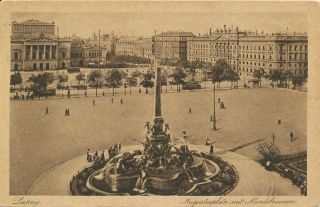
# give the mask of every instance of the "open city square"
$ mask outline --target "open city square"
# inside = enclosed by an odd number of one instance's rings
[[[271,32],[261,26],[260,30],[224,25],[216,28],[208,27],[205,32],[175,30],[160,31],[156,29],[147,37],[132,34],[120,35],[110,25],[109,32],[101,32],[102,25],[88,37],[81,37],[75,34],[78,30],[66,31],[69,16],[57,15],[58,24],[48,14],[17,14],[12,16],[10,94],[10,195],[40,195],[101,196],[118,195],[135,196],[139,195],[246,196],[307,196],[307,102],[308,80],[308,34],[303,31],[292,31],[287,27],[281,28],[285,31]],[[178,28],[184,25],[174,25]]]

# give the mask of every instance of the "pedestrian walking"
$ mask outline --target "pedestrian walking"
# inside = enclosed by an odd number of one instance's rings
[[[293,140],[293,135],[294,137],[292,130],[289,132],[289,136],[291,143]]]
[[[278,119],[278,125],[281,125],[281,119]]]
[[[93,105],[95,105],[95,99],[93,99]]]
[[[123,104],[123,101],[121,97],[120,103]]]
[[[189,110],[189,114],[193,113],[192,112],[190,107]]]
[[[68,109],[65,109],[65,116],[68,116]]]
[[[111,102],[112,104],[114,101],[112,97]]]
[[[105,96],[105,94],[103,90],[102,96]]]
[[[45,115],[49,114],[48,110],[48,106],[47,108],[46,106]]]
[[[64,94],[63,93],[61,94],[62,98],[64,98]]]
[[[274,133],[272,136],[272,140],[273,146],[275,143],[275,139],[276,137]]]

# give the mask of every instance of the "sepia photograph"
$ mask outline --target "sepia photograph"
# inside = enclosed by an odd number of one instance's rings
[[[310,13],[305,9],[300,9],[298,1],[291,9],[281,10],[290,4],[279,4],[279,9],[269,10],[278,3],[266,4],[264,11],[253,10],[249,3],[242,2],[245,6],[233,7],[227,12],[231,2],[161,2],[91,2],[86,9],[78,5],[73,9],[74,2],[63,4],[56,2],[39,4],[39,9],[31,5],[10,10],[6,23],[7,33],[4,41],[8,43],[6,54],[8,67],[1,68],[8,73],[6,82],[8,109],[8,183],[12,206],[42,206],[36,196],[66,196],[87,200],[88,196],[108,199],[133,197],[143,202],[141,198],[178,198],[180,206],[207,206],[215,204],[281,205],[298,206],[295,199],[305,199],[310,195],[308,178],[317,172],[310,172],[310,135],[308,130],[313,127],[308,120],[310,109],[309,97],[319,100],[319,95],[313,95],[310,61],[310,29]],[[203,203],[194,200],[201,196]],[[240,197],[237,201],[226,200]],[[241,201],[241,196],[250,198]],[[10,8],[15,7],[11,1]]]

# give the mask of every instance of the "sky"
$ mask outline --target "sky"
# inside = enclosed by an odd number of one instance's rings
[[[112,30],[117,36],[126,35],[131,35],[148,37],[154,34],[156,29],[157,33],[168,31],[175,31],[179,30],[191,32],[197,35],[207,33],[211,27],[214,30],[223,28],[223,25],[227,25],[227,27],[234,27],[238,26],[241,30],[261,31],[262,29],[265,33],[286,32],[288,27],[289,32],[308,32],[308,17],[306,13],[292,12],[272,12],[268,13],[262,12],[238,13],[208,12],[183,11],[179,12],[168,12],[164,11],[158,12],[151,12],[132,11],[128,12],[103,12],[95,13],[91,12],[79,13],[69,13],[65,12],[59,13],[36,13],[32,12],[24,13],[12,13],[11,17],[12,21],[24,21],[30,19],[35,19],[46,22],[50,22],[54,21],[59,28],[60,36],[68,36],[75,34],[81,37],[86,38],[93,34],[93,32],[97,33],[100,28],[102,33],[110,33]]]

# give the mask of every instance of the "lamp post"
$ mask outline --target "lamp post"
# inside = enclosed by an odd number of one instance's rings
[[[97,93],[98,86],[98,81],[96,77],[95,76],[96,89],[96,98],[97,96],[98,91]]]
[[[213,87],[214,94],[213,92],[214,97],[213,95],[214,101],[213,99],[214,105],[214,110],[212,119],[213,125],[213,130],[216,131],[217,130],[216,125],[216,112],[215,107],[216,109],[215,104],[216,103],[215,96],[215,81],[214,83],[214,89]]]

